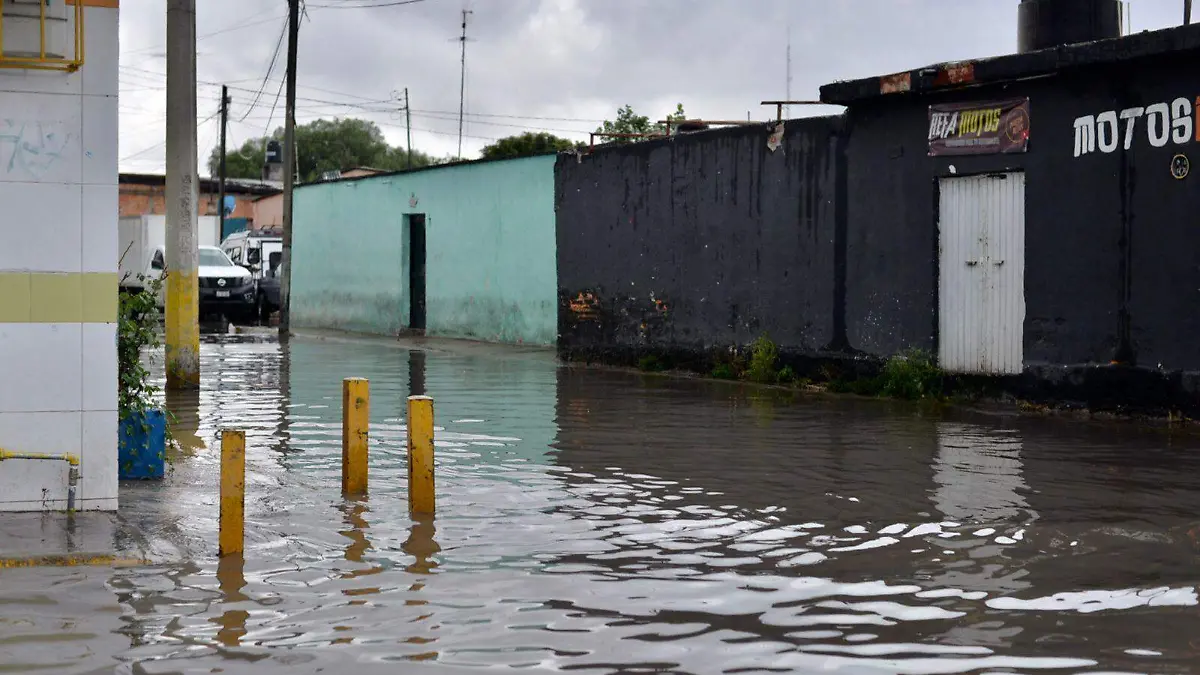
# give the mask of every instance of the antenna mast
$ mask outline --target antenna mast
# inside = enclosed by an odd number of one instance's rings
[[[472,10],[462,9],[462,31],[460,40],[461,44],[461,63],[460,86],[460,103],[458,133],[458,157],[461,161],[462,155],[463,119],[464,113],[465,91],[465,54],[467,39],[467,30],[468,16],[473,13]]]

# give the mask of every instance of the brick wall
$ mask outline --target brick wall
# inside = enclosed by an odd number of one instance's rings
[[[119,212],[120,216],[161,215],[165,214],[165,187],[128,184],[121,184],[119,196]],[[254,200],[257,196],[249,195],[233,195],[236,199],[235,209],[229,217],[254,219]],[[205,193],[200,196],[199,215],[218,215],[217,201],[219,196],[214,193]]]

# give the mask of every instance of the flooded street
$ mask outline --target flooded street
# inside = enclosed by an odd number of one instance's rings
[[[148,564],[0,570],[0,672],[93,673],[327,673],[464,672],[486,667],[609,672],[723,673],[1200,672],[1200,436],[1122,423],[1087,423],[932,409],[892,402],[805,395],[733,384],[558,367],[551,352],[437,342],[415,351],[391,341],[297,338],[287,344],[229,337],[203,345],[203,391],[170,399],[181,449],[165,482],[123,484],[117,522],[89,514],[76,526],[100,531],[75,538]],[[436,519],[412,521],[406,505],[405,396],[429,393],[436,400],[438,513]],[[220,428],[247,431],[246,554],[242,559],[216,559]],[[371,390],[370,497],[358,503],[340,498],[341,379],[369,377]]]

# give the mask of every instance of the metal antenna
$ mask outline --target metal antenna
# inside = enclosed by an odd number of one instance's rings
[[[791,54],[792,40],[792,35],[790,15],[787,26],[786,66],[786,91],[785,100],[791,101],[792,97],[791,95],[792,75],[792,58]],[[784,106],[784,118],[790,118],[790,106]]]
[[[462,9],[462,31],[460,40],[461,44],[461,63],[460,86],[460,103],[458,133],[458,157],[461,161],[462,153],[463,122],[465,95],[465,58],[467,38],[467,30],[468,16],[474,13],[470,10]]]

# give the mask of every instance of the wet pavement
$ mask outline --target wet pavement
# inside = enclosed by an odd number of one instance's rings
[[[486,666],[575,671],[725,673],[1200,672],[1200,437],[1125,423],[1080,423],[784,392],[735,384],[559,367],[546,351],[433,341],[417,351],[395,341],[297,338],[286,344],[226,336],[203,345],[204,390],[170,400],[182,447],[165,482],[122,484],[120,516],[83,515],[69,533],[62,517],[21,516],[49,542],[78,549],[101,546],[142,564],[0,570],[0,672],[93,673],[325,673],[472,672]],[[425,392],[437,400],[438,502],[437,519],[411,520],[406,507],[405,396]],[[216,560],[218,432],[227,425],[247,430],[247,549],[244,559]],[[369,499],[350,503],[340,498],[340,380],[367,376],[371,387],[371,486]]]

